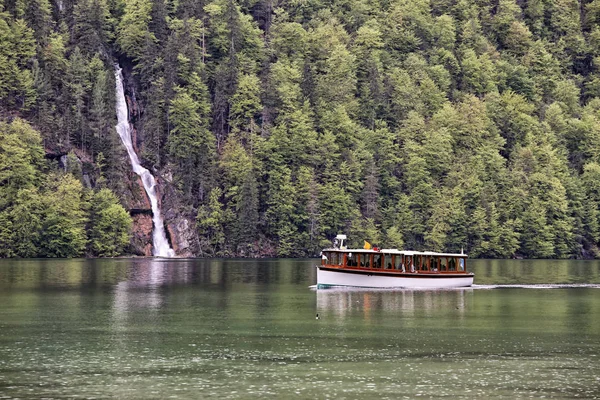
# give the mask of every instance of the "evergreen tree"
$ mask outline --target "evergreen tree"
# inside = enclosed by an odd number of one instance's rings
[[[20,119],[15,119],[10,124],[0,120],[0,210],[9,207],[14,203],[19,191],[23,189],[33,189],[39,187],[42,178],[41,173],[45,164],[41,138],[38,132],[33,129],[28,123]]]
[[[112,40],[113,35],[112,26],[114,22],[111,17],[109,8],[106,0],[84,0],[76,3],[74,7],[74,38],[77,42],[79,47],[87,54],[102,53],[107,53],[106,45]]]
[[[130,243],[132,220],[128,213],[119,203],[118,199],[115,194],[108,189],[104,188],[95,193],[91,199],[88,234],[89,236],[89,249],[92,254],[102,257],[109,257],[121,255],[126,247]]]
[[[118,26],[117,42],[123,53],[134,59],[140,59],[143,51],[146,46],[146,41],[154,42],[156,39],[155,35],[149,31],[148,26],[151,19],[152,2],[149,0],[126,0],[125,5],[124,14]]]
[[[215,139],[207,127],[208,108],[202,96],[194,98],[184,90],[180,90],[172,101],[169,110],[170,120],[173,127],[168,138],[169,154],[177,169],[178,185],[188,202],[202,201],[209,191],[211,186],[213,163],[215,152]]]
[[[224,225],[226,221],[222,205],[220,199],[222,193],[219,188],[215,188],[210,191],[208,205],[201,205],[198,209],[196,220],[200,235],[206,238],[207,243],[203,247],[209,248],[209,254],[213,256],[223,254],[225,239]]]
[[[22,19],[11,21],[9,15],[0,11],[0,106],[4,109],[28,110],[36,100],[36,93],[34,89],[34,80],[30,61],[35,52],[34,32],[28,27]]]
[[[46,213],[42,222],[42,233],[40,239],[40,255],[44,257],[56,257],[61,258],[83,256],[87,243],[87,235],[85,227],[88,220],[87,215],[89,203],[88,197],[81,183],[70,174],[55,174],[50,176],[45,188],[44,205]]]

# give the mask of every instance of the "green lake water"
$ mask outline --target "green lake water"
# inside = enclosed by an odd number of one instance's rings
[[[345,398],[350,399],[479,398],[600,398],[600,261],[469,260],[469,269],[476,273],[474,288],[438,291],[315,289],[317,260],[171,260],[133,259],[83,260],[0,260],[0,399],[79,398],[159,399],[232,398]]]

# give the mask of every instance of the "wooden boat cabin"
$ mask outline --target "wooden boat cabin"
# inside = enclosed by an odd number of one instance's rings
[[[404,251],[393,249],[371,250],[351,249],[327,249],[322,252],[322,259],[321,266],[326,267],[340,269],[369,271],[392,272],[411,274],[451,274],[466,273],[467,255],[461,254],[426,252]]]

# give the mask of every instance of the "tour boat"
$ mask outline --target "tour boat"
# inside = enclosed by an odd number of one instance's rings
[[[333,248],[323,249],[321,264],[317,266],[317,288],[325,288],[335,286],[342,286],[372,288],[413,288],[438,289],[468,287],[473,284],[474,273],[467,272],[467,254],[409,251],[394,249],[384,249],[372,248],[366,242],[365,249],[347,249],[346,244],[346,235],[337,235]]]

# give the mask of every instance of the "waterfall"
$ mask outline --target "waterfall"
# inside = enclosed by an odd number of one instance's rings
[[[155,189],[156,184],[155,179],[151,173],[145,168],[141,166],[138,157],[133,148],[131,134],[131,130],[129,122],[127,104],[125,99],[122,74],[121,68],[117,65],[115,70],[116,84],[116,107],[118,124],[116,126],[117,131],[127,151],[130,158],[133,170],[141,179],[146,192],[150,200],[153,214],[153,255],[160,257],[173,257],[175,254],[167,241],[162,217],[161,216]]]

